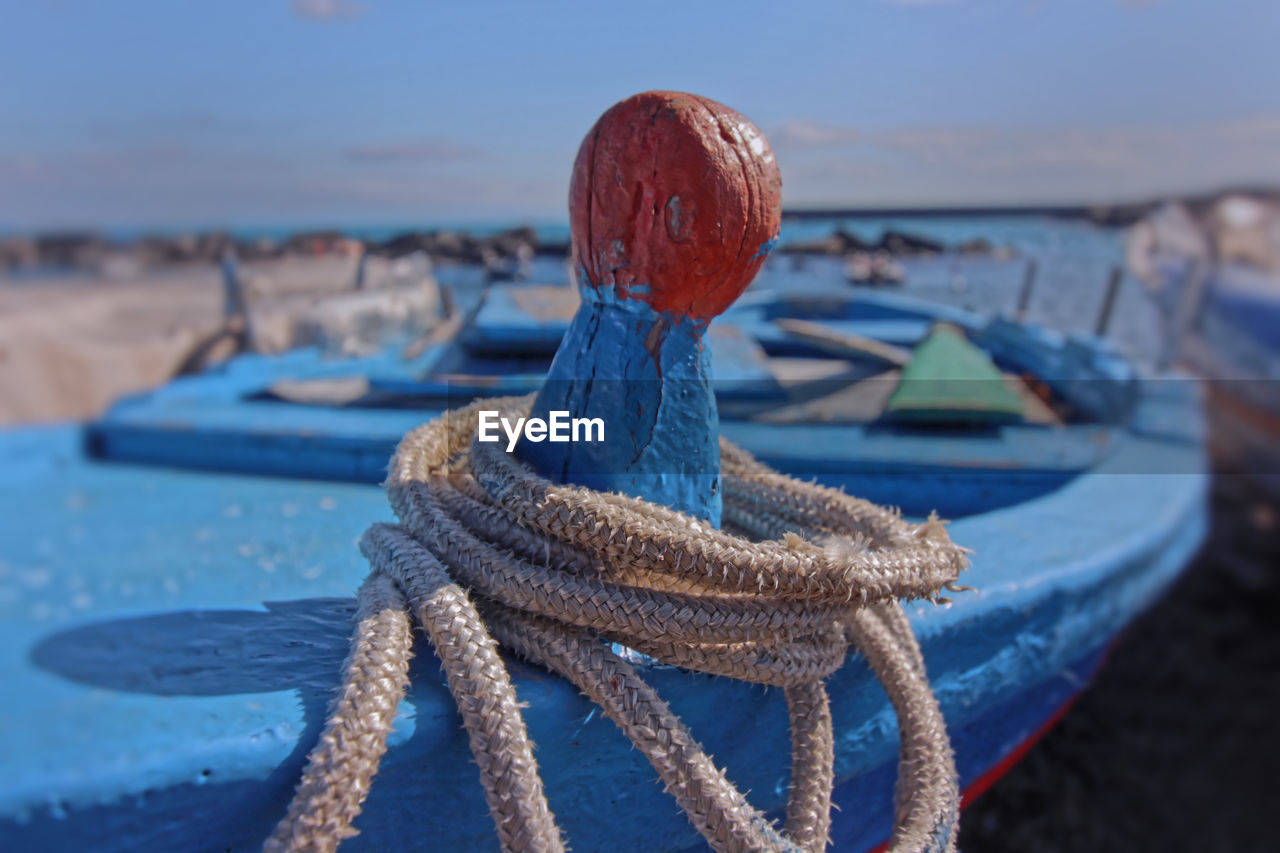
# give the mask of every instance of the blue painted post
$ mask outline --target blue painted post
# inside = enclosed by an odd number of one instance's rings
[[[620,102],[605,113],[585,139],[577,155],[570,188],[573,259],[582,300],[529,416],[550,421],[555,411],[570,418],[599,419],[604,440],[557,442],[524,437],[516,453],[549,479],[648,499],[719,525],[721,505],[717,415],[703,335],[710,320],[726,309],[750,283],[779,235],[781,181],[770,147],[758,129],[739,113],[706,98],[675,92],[647,92]]]

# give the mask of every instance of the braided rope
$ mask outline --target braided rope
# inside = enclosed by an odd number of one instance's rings
[[[953,757],[939,707],[929,688],[921,653],[899,599],[939,597],[967,566],[967,556],[935,518],[917,525],[866,501],[773,472],[730,443],[721,441],[725,530],[639,499],[548,482],[492,444],[473,441],[479,407],[527,414],[532,397],[487,400],[446,414],[406,435],[393,458],[386,488],[400,525],[375,524],[360,543],[374,570],[360,591],[360,615],[340,694],[291,805],[265,849],[269,851],[332,851],[349,835],[383,751],[396,706],[404,694],[409,646],[407,610],[414,614],[438,652],[466,729],[503,850],[559,851],[566,848],[546,802],[529,738],[496,642],[566,678],[601,707],[641,751],[713,850],[824,850],[828,838],[834,767],[833,724],[823,680],[842,664],[850,643],[858,647],[883,685],[898,716],[901,746],[892,850],[916,853],[954,850],[959,798]],[[651,687],[602,640],[625,645],[667,664],[784,688],[792,738],[792,781],[784,833],[750,805]]]

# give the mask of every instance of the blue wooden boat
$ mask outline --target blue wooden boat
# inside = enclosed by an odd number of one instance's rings
[[[421,352],[332,361],[316,350],[237,358],[218,369],[121,402],[95,424],[0,432],[0,625],[6,693],[0,705],[0,850],[255,850],[284,814],[308,752],[316,744],[347,651],[355,590],[368,570],[354,545],[362,530],[391,516],[379,482],[398,439],[425,420],[477,396],[533,389],[566,362],[546,366],[571,310],[537,289],[499,286],[457,336]],[[1054,720],[1100,664],[1110,640],[1178,574],[1204,535],[1206,482],[1200,404],[1193,385],[1143,376],[1097,339],[1074,337],[887,295],[842,293],[746,297],[706,333],[724,435],[784,472],[823,480],[921,517],[937,508],[955,517],[950,538],[974,552],[969,591],[945,606],[922,600],[906,605],[950,737],[961,787],[976,796]],[[700,847],[700,838],[629,741],[568,683],[540,668],[508,660],[551,809],[576,850],[680,850]],[[433,653],[420,645],[386,756],[345,850],[491,849],[494,832],[456,709]],[[790,748],[783,691],[663,666],[635,655],[635,664],[756,807],[775,817],[787,802]],[[832,842],[841,850],[875,848],[892,831],[898,726],[892,706],[864,660],[850,657],[826,682],[835,734]],[[612,316],[664,370],[669,347],[682,348],[692,376],[703,378],[702,326],[740,293],[769,247],[733,236],[732,294],[633,280],[638,307],[584,272],[583,289],[594,301],[574,319]],[[620,104],[622,132],[591,134],[589,143],[624,151],[658,117],[695,127],[694,143],[732,148],[719,162],[743,200],[778,195],[777,171],[757,130],[722,105],[676,93],[648,93]],[[665,220],[675,253],[689,248],[679,197],[664,205],[617,205]],[[716,525],[715,492],[662,483],[697,522]],[[714,409],[705,392],[693,428],[676,437],[694,454],[714,444]],[[574,331],[564,352],[572,365],[635,353],[609,340],[585,351]],[[932,845],[945,850],[951,839],[950,807],[945,823],[932,826]],[[666,408],[667,425],[694,407]],[[702,235],[725,240],[718,218]],[[773,170],[746,168],[748,151]],[[705,174],[698,156],[676,164]],[[670,317],[698,320],[673,332]]]
[[[93,425],[9,431],[2,435],[0,594],[5,653],[0,745],[10,769],[0,790],[0,845],[6,849],[194,850],[255,848],[283,811],[339,673],[358,582],[366,569],[353,544],[362,529],[389,514],[378,483],[398,437],[433,414],[424,402],[525,389],[525,376],[480,368],[526,352],[529,383],[564,322],[509,310],[517,292],[496,289],[473,325],[454,340],[405,362],[396,351],[361,360],[329,361],[316,351],[238,358],[222,368],[124,401]],[[939,319],[957,325],[1002,365],[1039,376],[1089,421],[1053,426],[1020,423],[972,429],[725,418],[724,433],[778,467],[921,513],[940,506],[956,517],[951,536],[976,551],[968,581],[979,589],[946,607],[917,604],[910,613],[952,736],[963,785],[978,790],[1087,683],[1112,637],[1174,578],[1203,536],[1205,473],[1195,386],[1141,376],[1099,341],[920,304],[899,295],[790,298],[735,307],[711,340],[717,367],[745,345],[768,353],[807,352],[775,325],[779,317],[819,319],[831,328],[907,347]],[[576,849],[680,849],[699,839],[626,741],[567,685],[539,670],[511,663],[553,808]],[[408,849],[427,831],[445,849],[488,848],[492,831],[452,703],[429,651],[414,664],[412,691],[350,849]],[[767,810],[781,807],[786,788],[785,704],[777,691],[660,668],[648,675],[728,771]],[[840,745],[834,838],[843,849],[869,849],[889,833],[896,733],[892,712],[862,661],[852,660],[829,682]],[[795,404],[762,392],[760,373],[746,371],[720,388],[722,400]],[[332,394],[353,382],[363,390],[343,405],[288,401],[327,382]]]
[[[708,336],[723,433],[767,463],[920,515],[934,510],[951,517],[992,509],[1047,493],[1101,463],[1117,449],[1136,418],[1145,417],[1144,386],[1132,367],[1102,341],[978,315],[893,294],[842,291],[746,297],[712,325]],[[309,350],[274,359],[241,358],[223,369],[123,401],[88,429],[90,452],[104,459],[381,483],[385,464],[401,435],[430,413],[465,404],[476,397],[521,394],[537,390],[578,300],[570,288],[495,286],[471,323],[453,338],[405,361],[394,351],[359,361],[329,361]],[[817,320],[830,332],[908,349],[922,341],[939,321],[960,328],[1008,374],[1037,376],[1069,422],[1052,426],[1023,420],[914,429],[885,418],[879,407],[899,381],[890,364],[864,353],[840,356],[787,332],[781,323]]]

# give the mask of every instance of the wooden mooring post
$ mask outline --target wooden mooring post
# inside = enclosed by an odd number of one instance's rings
[[[1118,265],[1112,268],[1099,314],[1096,321],[1094,333],[1096,337],[1104,337],[1108,331],[1118,295],[1123,279],[1124,269]]]
[[[654,91],[629,97],[604,113],[582,143],[572,173],[569,202],[577,283],[583,298],[530,412],[530,419],[600,419],[605,440],[598,442],[521,441],[516,452],[547,478],[609,492],[619,492],[658,503],[719,525],[721,502],[718,418],[703,335],[711,319],[726,310],[754,278],[779,235],[781,181],[772,151],[760,131],[742,115],[715,101],[685,93]]]
[[[1029,258],[1026,265],[1024,275],[1020,289],[1014,316],[1017,322],[1024,322],[1028,312],[1038,272],[1038,261],[1034,258]]]

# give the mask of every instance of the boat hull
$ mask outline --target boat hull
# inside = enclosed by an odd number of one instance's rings
[[[65,432],[56,459],[40,462],[29,437],[18,452],[27,459],[0,494],[0,509],[13,529],[5,560],[16,567],[42,566],[44,585],[4,604],[5,678],[20,702],[6,710],[3,748],[15,763],[0,794],[0,845],[8,849],[177,850],[255,848],[283,812],[337,681],[353,610],[350,594],[366,570],[352,543],[365,524],[390,517],[379,489],[354,484],[314,483],[88,464],[75,458],[74,432]],[[964,785],[973,785],[1037,730],[1089,675],[1091,658],[1175,577],[1199,543],[1204,531],[1204,458],[1195,440],[1134,436],[1097,470],[1027,503],[958,520],[951,534],[977,551],[968,581],[978,588],[945,608],[920,602],[907,606],[955,746]],[[567,683],[514,660],[511,666],[555,813],[576,850],[681,849],[697,845],[697,836],[624,737]],[[409,697],[349,850],[415,849],[426,837],[443,849],[491,849],[492,832],[467,744],[434,655],[420,644]],[[646,675],[759,808],[777,813],[785,802],[788,755],[785,702],[779,691],[657,667]],[[853,657],[828,681],[837,733],[838,837],[855,849],[873,846],[888,834],[896,732],[894,713],[863,662]],[[77,595],[90,597],[93,615],[76,606]]]

